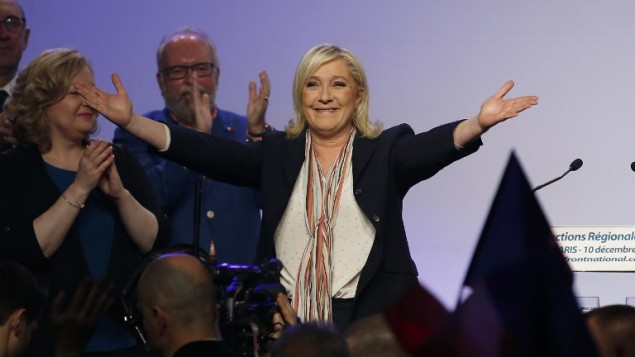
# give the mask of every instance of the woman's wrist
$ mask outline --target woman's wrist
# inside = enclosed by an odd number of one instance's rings
[[[249,141],[258,141],[262,140],[262,137],[267,133],[273,131],[273,127],[266,123],[264,123],[261,130],[257,131],[253,131],[250,127],[247,132],[247,137]]]
[[[465,146],[480,136],[488,130],[483,128],[480,124],[478,115],[471,118],[461,121],[455,128],[453,134],[453,139],[455,147],[460,148]]]
[[[71,206],[79,210],[83,209],[85,206],[85,204],[83,203],[79,203],[68,198],[66,196],[63,192],[61,196],[65,202],[66,203]]]
[[[91,191],[80,187],[80,185],[75,182],[68,186],[68,188],[62,193],[61,197],[66,201],[66,203],[72,206],[80,206],[83,208],[90,192]]]
[[[126,198],[131,196],[130,192],[127,189],[123,188],[122,190],[117,193],[112,195],[113,198],[117,203],[118,204],[122,203],[125,199]]]
[[[136,121],[135,118],[136,114],[132,113],[131,112],[131,116],[127,123],[124,125],[123,129],[127,131],[131,131],[134,126]]]

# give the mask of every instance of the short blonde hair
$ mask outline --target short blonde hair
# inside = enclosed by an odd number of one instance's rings
[[[75,49],[58,48],[44,51],[31,61],[19,74],[10,100],[5,108],[8,118],[14,122],[14,134],[19,142],[24,145],[36,144],[41,152],[48,152],[51,146],[48,120],[45,117],[45,110],[52,105],[63,99],[72,85],[73,79],[86,66],[92,71],[89,61]]]
[[[369,121],[369,89],[366,74],[360,61],[351,51],[341,47],[329,44],[321,44],[310,49],[304,56],[298,65],[296,69],[293,86],[293,102],[296,119],[291,121],[286,129],[287,137],[294,138],[300,135],[306,127],[307,123],[306,117],[302,109],[302,92],[307,82],[319,67],[329,62],[340,59],[345,62],[355,82],[357,87],[363,89],[362,97],[354,116],[353,123],[360,134],[365,137],[374,138],[378,136],[382,130],[381,124],[374,124]]]

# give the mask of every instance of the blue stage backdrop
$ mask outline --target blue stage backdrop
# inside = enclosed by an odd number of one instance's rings
[[[370,82],[371,117],[389,126],[407,121],[419,132],[445,122],[477,114],[481,102],[511,78],[517,83],[510,96],[533,94],[540,96],[540,105],[486,134],[481,152],[452,166],[410,191],[405,202],[405,219],[413,257],[418,265],[421,281],[451,309],[510,152],[514,149],[533,186],[563,173],[573,159],[581,157],[585,167],[537,193],[549,221],[555,225],[635,225],[635,173],[630,168],[635,152],[631,137],[635,132],[635,2],[624,0],[606,2],[565,0],[561,1],[539,0],[528,2],[489,0],[403,1],[331,0],[312,2],[289,0],[267,1],[246,0],[230,1],[196,0],[167,1],[141,0],[84,1],[80,0],[22,0],[32,33],[23,64],[45,49],[55,47],[75,47],[92,59],[98,86],[110,88],[110,73],[120,73],[139,113],[162,107],[162,100],[155,81],[155,51],[163,33],[186,24],[202,28],[215,39],[221,60],[221,81],[217,102],[224,109],[245,112],[248,84],[263,68],[269,72],[273,87],[267,121],[281,129],[293,115],[291,100],[292,77],[296,64],[307,49],[325,41],[351,48],[364,62]],[[601,296],[601,304],[622,303],[625,296],[635,296],[635,275],[628,273],[577,273],[577,294]],[[100,138],[111,139],[114,127],[101,118]]]

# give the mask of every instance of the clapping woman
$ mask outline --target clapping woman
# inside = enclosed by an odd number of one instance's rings
[[[5,107],[8,116],[14,123],[14,134],[21,145],[0,155],[0,256],[16,260],[30,268],[45,286],[51,300],[62,290],[70,297],[87,275],[93,279],[107,278],[113,282],[116,291],[125,282],[143,254],[166,243],[164,219],[144,171],[131,155],[103,140],[90,140],[97,127],[97,112],[87,105],[84,99],[76,90],[75,83],[94,86],[93,72],[87,59],[74,49],[51,49],[39,54],[18,76],[12,99]],[[115,304],[97,327],[85,350],[94,352],[115,351],[126,351],[137,345],[134,337],[123,324]],[[47,350],[46,336],[33,341],[34,347]],[[48,334],[47,315],[40,324],[40,334]]]

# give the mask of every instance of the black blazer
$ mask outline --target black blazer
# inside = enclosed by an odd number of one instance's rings
[[[479,138],[462,150],[456,150],[453,141],[453,131],[458,121],[437,127],[429,131],[416,135],[408,125],[404,124],[385,130],[378,138],[370,139],[359,136],[354,140],[352,162],[354,195],[357,203],[376,229],[375,239],[358,284],[353,314],[354,320],[380,311],[394,303],[408,286],[417,280],[417,269],[410,255],[402,217],[402,199],[413,185],[432,176],[449,164],[477,150],[482,143]],[[215,179],[238,185],[252,186],[261,190],[263,197],[263,214],[261,234],[258,251],[258,263],[275,256],[274,234],[286,208],[296,180],[304,160],[305,135],[301,134],[298,138],[287,140],[284,132],[273,132],[265,136],[261,142],[243,144],[229,141],[181,128],[171,128],[171,146],[164,156]]]

